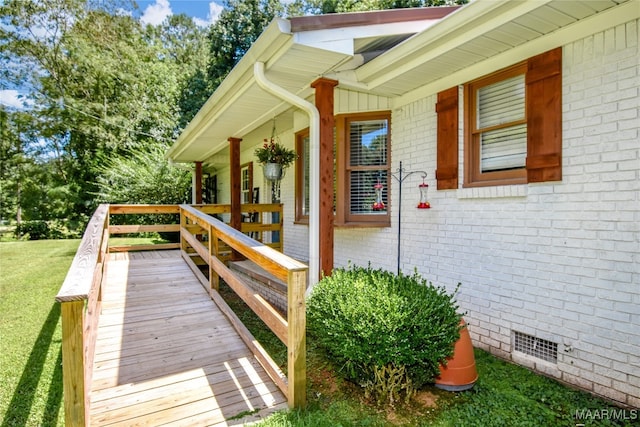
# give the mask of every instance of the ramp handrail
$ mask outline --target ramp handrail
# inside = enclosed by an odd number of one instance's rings
[[[181,245],[183,257],[192,267],[214,300],[231,320],[245,342],[257,357],[288,399],[289,407],[302,407],[306,401],[306,336],[305,297],[308,267],[267,245],[252,239],[243,233],[189,205],[180,205],[181,213]],[[263,298],[255,293],[237,276],[232,272],[218,256],[220,241],[287,284],[288,291],[286,320]],[[224,302],[218,292],[221,277],[263,321],[288,348],[288,374],[286,378],[270,357],[251,335]],[[194,255],[203,260],[208,266],[209,279],[202,274],[192,259]]]

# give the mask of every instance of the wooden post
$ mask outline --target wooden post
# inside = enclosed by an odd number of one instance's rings
[[[288,403],[290,408],[297,408],[306,406],[306,313],[305,296],[307,281],[307,274],[305,269],[300,271],[289,271],[288,278],[288,314],[287,318],[288,328]]]
[[[88,398],[85,388],[85,375],[84,346],[83,331],[84,327],[83,316],[85,300],[75,300],[61,302],[62,338],[63,376],[63,384],[65,415],[65,425],[74,427],[88,425]]]
[[[320,275],[330,275],[333,269],[334,261],[333,257],[334,247],[334,208],[333,204],[334,196],[334,94],[334,88],[339,81],[325,78],[319,78],[310,85],[315,89],[315,103],[320,115],[320,183],[319,224],[320,232],[319,241]],[[310,191],[317,191],[315,188]],[[314,282],[319,278],[314,278]]]
[[[195,171],[194,169],[195,177],[194,189],[195,193],[194,202],[196,204],[202,204],[203,199],[202,198],[202,162],[195,162]]]
[[[187,252],[188,245],[186,240],[183,234],[187,226],[187,218],[182,208],[180,208],[180,248],[183,252]]]
[[[241,230],[242,221],[241,212],[241,178],[240,155],[240,143],[242,139],[230,137],[228,140],[230,144],[230,185],[231,207],[231,211],[230,226],[237,230]],[[231,254],[232,260],[241,260],[242,256],[235,250]]]

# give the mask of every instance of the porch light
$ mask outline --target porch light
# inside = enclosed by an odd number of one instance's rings
[[[417,187],[419,187],[420,195],[420,199],[419,203],[417,207],[419,209],[428,209],[431,207],[430,204],[427,199],[427,195],[429,186],[424,181],[424,176],[423,178],[423,182]]]
[[[379,182],[374,185],[375,196],[375,200],[371,208],[375,211],[380,211],[385,210],[385,205],[382,199],[383,184],[379,183]]]

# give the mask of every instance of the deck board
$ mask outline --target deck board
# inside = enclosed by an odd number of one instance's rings
[[[241,425],[287,407],[287,400],[254,357],[182,259],[178,250],[140,253],[117,253],[110,256],[103,292],[102,307],[96,345],[91,397],[91,425],[102,426],[168,425],[179,426],[218,426]]]

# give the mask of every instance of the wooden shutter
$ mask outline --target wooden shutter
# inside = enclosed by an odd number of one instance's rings
[[[527,92],[526,98],[528,119],[527,126],[527,156],[526,165],[528,182],[560,181],[562,177],[562,82],[561,78],[562,58],[562,48],[560,47],[529,59],[526,78]]]
[[[458,88],[457,86],[438,93],[436,108],[437,116],[437,167],[436,171],[437,187],[438,190],[458,188]]]

